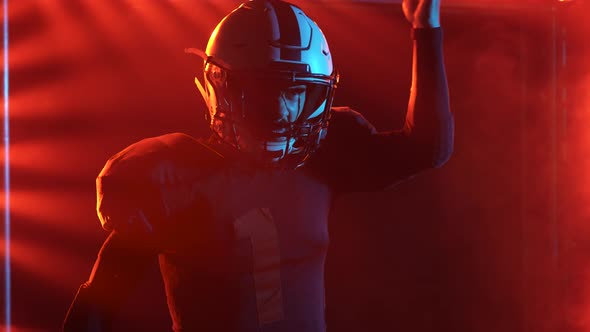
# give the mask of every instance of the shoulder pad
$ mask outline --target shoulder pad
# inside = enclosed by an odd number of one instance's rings
[[[165,216],[161,200],[161,190],[162,186],[193,182],[204,176],[220,168],[224,158],[217,152],[202,142],[182,133],[174,133],[161,136],[144,139],[129,146],[109,159],[96,179],[97,199],[97,213],[104,229],[111,230],[123,227],[127,229],[136,228],[149,232],[153,231],[155,219]]]
[[[147,138],[137,142],[129,146],[113,156],[109,159],[103,168],[98,177],[115,176],[132,176],[141,175],[145,171],[164,160],[180,162],[194,166],[200,165],[224,158],[220,154],[203,143],[195,139],[188,135],[180,133],[174,133],[155,137]]]
[[[331,112],[330,126],[328,130],[328,136],[338,136],[342,135],[347,137],[365,134],[373,134],[377,133],[376,128],[360,113],[348,107],[332,107]]]

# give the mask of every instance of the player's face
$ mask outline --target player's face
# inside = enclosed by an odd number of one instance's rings
[[[306,100],[307,86],[300,84],[291,84],[282,86],[270,85],[254,87],[252,90],[246,91],[245,106],[245,115],[244,124],[254,137],[258,137],[262,140],[271,141],[278,139],[285,134],[289,125],[295,123],[301,114]]]
[[[260,91],[246,91],[246,98],[244,127],[240,129],[240,133],[239,137],[240,145],[248,151],[256,152],[263,149],[275,154],[280,158],[278,151],[284,151],[285,147],[291,146],[294,142],[295,138],[288,138],[288,127],[297,121],[302,112],[306,100],[307,86],[292,84],[283,86],[275,86],[267,85],[263,87],[255,87]]]
[[[273,116],[278,123],[292,123],[297,120],[302,111],[306,96],[306,85],[295,85],[284,88],[272,96],[274,104],[275,102],[277,107],[271,110],[275,112]]]

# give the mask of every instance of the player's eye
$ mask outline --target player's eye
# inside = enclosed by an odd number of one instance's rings
[[[287,88],[284,92],[284,96],[288,99],[294,99],[299,96],[305,93],[306,91],[306,86],[304,85],[298,85],[300,86],[295,86]]]

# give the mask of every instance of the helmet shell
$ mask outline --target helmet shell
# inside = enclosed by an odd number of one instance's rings
[[[331,75],[334,70],[331,54],[325,36],[316,23],[312,20],[298,7],[292,4],[280,1],[266,0],[254,0],[243,4],[226,16],[217,26],[210,37],[206,50],[206,55],[214,62],[229,70],[245,71],[256,70],[269,70],[273,62],[282,62],[306,65],[306,69],[310,74]]]
[[[194,80],[208,106],[207,119],[213,132],[219,140],[232,146],[241,151],[247,151],[267,165],[291,168],[301,166],[316,149],[326,135],[333,95],[338,81],[338,75],[334,68],[327,40],[317,24],[295,5],[280,0],[252,0],[241,5],[225,17],[213,31],[203,56],[205,60],[203,85]],[[283,128],[284,137],[275,140],[259,139],[267,136],[248,121],[264,113],[252,107],[253,95],[247,87],[270,87],[269,91],[278,86],[306,86],[306,96],[298,117]]]

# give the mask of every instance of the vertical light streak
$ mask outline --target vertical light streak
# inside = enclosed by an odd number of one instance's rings
[[[3,82],[4,112],[4,130],[3,137],[5,166],[4,164],[5,216],[5,322],[6,326],[5,331],[10,332],[11,326],[11,264],[10,260],[11,256],[10,251],[10,169],[9,154],[10,150],[9,129],[9,82],[8,49],[9,45],[8,22],[8,0],[3,0],[3,17],[4,21],[3,28],[3,65],[4,69]]]

